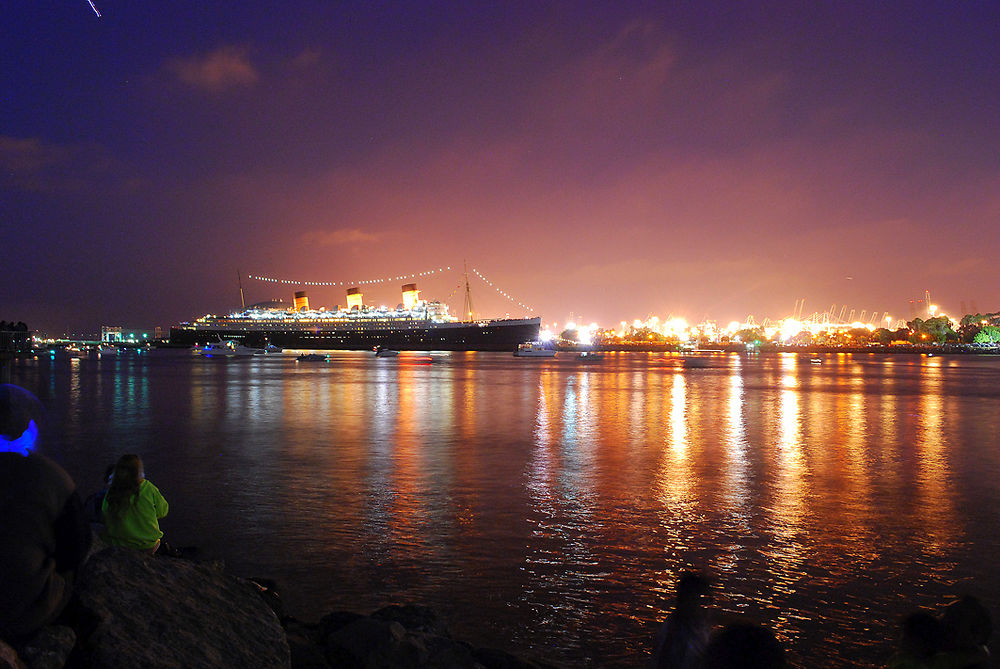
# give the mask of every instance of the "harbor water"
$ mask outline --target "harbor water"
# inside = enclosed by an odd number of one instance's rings
[[[676,354],[609,353],[588,364],[565,352],[554,359],[527,359],[496,353],[411,353],[381,359],[364,352],[332,352],[327,362],[298,362],[294,353],[248,358],[204,358],[183,351],[156,350],[88,360],[48,356],[15,363],[11,381],[35,393],[45,407],[41,451],[64,465],[85,495],[99,488],[105,467],[125,452],[141,454],[147,474],[171,504],[162,526],[174,545],[197,546],[201,557],[222,559],[235,574],[277,579],[288,611],[306,621],[341,608],[366,613],[388,603],[413,602],[435,607],[458,637],[566,666],[645,667],[656,626],[669,608],[676,578],[685,568],[702,567],[711,575],[720,618],[747,617],[770,626],[801,666],[880,666],[892,651],[900,617],[919,607],[935,608],[962,592],[977,595],[997,617],[1000,598],[1000,522],[1000,360],[995,357],[843,354],[826,356],[703,354],[695,366]]]

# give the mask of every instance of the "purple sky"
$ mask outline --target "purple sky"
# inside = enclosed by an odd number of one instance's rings
[[[35,0],[5,8],[0,65],[0,250],[6,269],[0,295],[0,319],[22,320],[45,332],[95,331],[104,323],[151,329],[238,305],[237,272],[300,280],[353,282],[452,266],[454,272],[419,279],[424,297],[446,299],[460,311],[462,292],[455,293],[463,260],[549,323],[574,318],[607,326],[652,315],[728,321],[784,317],[804,297],[806,314],[835,305],[910,318],[909,303],[925,292],[947,312],[1000,310],[1000,284],[995,275],[1000,246],[1000,6],[992,2],[888,3],[650,3],[130,2],[98,0],[99,19],[85,0]],[[474,304],[485,315],[522,315],[524,310],[472,276]],[[292,288],[243,279],[248,301],[291,296]],[[365,288],[369,302],[396,304],[401,281]],[[313,304],[344,304],[343,288],[310,288]]]

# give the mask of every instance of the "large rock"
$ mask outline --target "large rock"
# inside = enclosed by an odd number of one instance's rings
[[[291,657],[291,666],[295,669],[330,669],[330,665],[325,656],[325,648],[319,644],[319,625],[307,623],[291,618],[286,620],[285,625],[286,637],[289,645]]]
[[[406,634],[406,630],[399,623],[382,621],[367,617],[363,617],[342,627],[329,635],[326,639],[326,658],[330,665],[338,669],[414,669],[421,666],[422,655],[427,651]]]
[[[5,643],[4,641],[0,640],[0,669],[27,669],[25,665],[14,648]]]
[[[156,557],[124,548],[108,548],[92,556],[83,568],[77,587],[81,603],[94,612],[99,620],[93,633],[81,640],[83,664],[95,667],[126,668],[184,667],[189,669],[225,667],[284,668],[290,666],[289,648],[282,628],[276,616],[261,597],[257,586],[211,567],[184,560]]]
[[[430,607],[411,604],[385,606],[372,614],[372,618],[389,622],[397,622],[405,628],[407,632],[418,634],[428,634],[446,637],[451,637],[450,632],[442,619]]]
[[[62,669],[71,655],[77,638],[73,629],[63,625],[49,625],[40,629],[26,642],[19,649],[20,659],[31,669]]]
[[[487,648],[477,648],[473,650],[473,655],[476,660],[487,669],[538,669],[549,665],[540,665],[517,657],[503,650]]]
[[[343,611],[328,614],[315,626],[303,626],[299,630],[288,629],[290,641],[294,636],[297,648],[293,658],[293,666],[297,669],[546,669],[549,666],[524,660],[501,650],[477,648],[465,642],[453,639],[444,621],[429,607],[410,604],[383,607],[369,616]],[[310,638],[325,649],[325,662],[321,662],[308,648]]]

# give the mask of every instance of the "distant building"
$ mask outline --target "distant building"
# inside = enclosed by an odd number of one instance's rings
[[[26,324],[22,322],[12,322],[0,321],[0,383],[11,383],[11,362],[13,358],[31,354],[31,333]]]
[[[149,340],[150,332],[127,330],[120,326],[102,326],[101,335],[101,341],[108,343],[142,343]]]
[[[31,333],[25,323],[19,321],[18,323],[2,321],[0,324],[0,352],[11,353],[26,353],[31,351]]]
[[[101,342],[116,343],[121,342],[124,340],[122,332],[123,328],[120,326],[102,326],[101,335]]]

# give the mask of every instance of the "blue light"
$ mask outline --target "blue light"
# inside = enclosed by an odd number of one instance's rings
[[[17,453],[26,456],[35,448],[38,436],[38,429],[34,420],[30,420],[28,426],[18,438],[10,440],[0,434],[0,452],[8,452]]]

